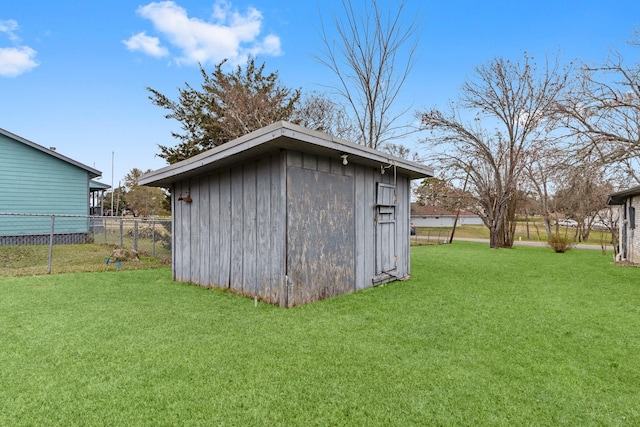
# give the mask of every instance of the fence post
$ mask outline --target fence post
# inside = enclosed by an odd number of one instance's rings
[[[122,251],[123,247],[123,219],[124,218],[120,217],[119,231],[120,231],[120,248]]]
[[[155,257],[155,218],[152,218],[152,256]]]
[[[138,250],[138,220],[134,218],[133,240],[133,250],[137,252]]]
[[[51,274],[52,268],[53,245],[54,240],[55,220],[55,215],[51,215],[51,229],[49,243],[48,264],[47,274]]]

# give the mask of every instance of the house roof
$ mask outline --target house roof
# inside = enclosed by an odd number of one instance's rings
[[[455,216],[456,212],[448,210],[444,208],[438,206],[422,205],[413,201],[411,204],[411,216],[422,217],[436,217]],[[478,216],[471,212],[467,211],[461,210],[459,215],[462,216]]]
[[[628,189],[616,192],[609,195],[607,203],[609,205],[619,205],[624,204],[625,199],[632,196],[640,195],[640,186],[636,186]]]
[[[92,180],[91,179],[89,185],[90,191],[94,191],[107,190],[111,188],[111,186],[107,184],[98,181]]]
[[[95,178],[101,176],[102,172],[74,160],[70,158],[60,154],[53,150],[40,145],[0,128],[0,135],[3,135],[16,141],[24,144],[32,148],[37,150],[75,166],[88,172],[90,178]]]
[[[241,160],[252,157],[278,149],[288,149],[340,159],[342,155],[347,155],[348,163],[361,164],[375,167],[395,165],[398,173],[407,175],[412,179],[433,176],[433,169],[429,167],[397,157],[319,132],[286,122],[277,122],[190,158],[158,170],[143,175],[139,180],[139,184],[160,187],[169,187],[172,183],[221,168]]]

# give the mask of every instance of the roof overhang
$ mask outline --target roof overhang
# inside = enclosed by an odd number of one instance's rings
[[[293,150],[342,160],[341,156],[346,155],[349,163],[375,167],[395,166],[397,173],[416,179],[433,176],[433,169],[429,167],[397,157],[319,132],[286,122],[277,122],[185,160],[143,175],[138,181],[142,185],[161,187],[170,187],[172,183],[211,172],[249,158],[253,158],[278,150]]]
[[[90,180],[89,184],[89,188],[91,192],[96,191],[107,190],[111,188],[111,186],[107,184],[98,181],[92,180]]]
[[[636,186],[625,190],[623,190],[609,195],[607,202],[608,205],[620,205],[624,204],[626,199],[633,196],[640,195],[640,186]]]
[[[10,132],[0,128],[0,134],[19,142],[44,153],[61,160],[86,171],[89,174],[90,178],[94,178],[102,176],[102,172],[74,160],[70,158],[60,154],[53,150],[40,145],[14,134]]]

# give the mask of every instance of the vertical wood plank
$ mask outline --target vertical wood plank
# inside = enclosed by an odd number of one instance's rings
[[[303,167],[305,169],[314,170],[314,171],[318,169],[318,160],[317,156],[309,153],[301,153],[302,157]]]
[[[293,166],[302,168],[303,167],[303,163],[302,154],[299,152],[291,150],[287,150],[286,153],[287,153],[286,158],[287,167]]]
[[[288,297],[287,278],[287,266],[286,262],[287,256],[287,231],[286,227],[287,219],[287,191],[286,187],[287,175],[287,163],[288,151],[282,150],[277,156],[273,156],[272,160],[271,199],[272,221],[271,245],[273,253],[270,266],[272,277],[272,301],[281,306],[286,306]]]
[[[177,207],[177,187],[175,183],[171,187],[171,210],[172,214],[171,223],[171,244],[172,278],[174,281],[178,281],[177,269],[178,263],[177,253],[176,249],[178,243],[176,229],[177,231],[177,225],[179,222],[180,213]]]
[[[363,210],[364,208],[365,229],[362,238],[365,250],[364,260],[365,266],[365,279],[366,287],[370,287],[373,285],[372,280],[375,274],[375,201],[376,173],[373,168],[364,167],[364,190],[363,188],[364,199]]]
[[[343,175],[346,176],[353,177],[355,174],[355,165],[352,163],[347,164],[349,165],[343,166]]]
[[[182,237],[180,245],[176,250],[179,250],[181,255],[181,271],[182,277],[181,281],[188,282],[192,282],[191,267],[190,263],[191,257],[191,208],[190,204],[183,201],[177,201],[180,205],[181,217],[179,233]],[[188,180],[181,183],[179,198],[182,195],[186,195],[191,183]]]
[[[355,187],[354,199],[355,209],[355,233],[356,237],[355,242],[355,289],[361,289],[366,288],[369,282],[364,279],[367,277],[365,268],[366,244],[364,237],[367,231],[365,223],[366,218],[365,205],[366,198],[365,175],[365,168],[362,166],[356,166],[354,183]]]
[[[272,291],[271,274],[270,268],[273,256],[271,248],[271,235],[276,232],[271,225],[271,170],[272,166],[271,155],[269,158],[263,159],[257,164],[257,188],[256,201],[257,223],[257,247],[256,251],[257,275],[257,294],[262,300],[271,301],[270,296]]]
[[[330,165],[330,173],[338,175],[343,175],[345,167],[342,162],[342,158],[331,158],[329,159]]]
[[[211,211],[210,200],[210,178],[206,176],[198,181],[198,219],[199,223],[197,232],[198,236],[198,250],[197,257],[199,260],[199,279],[198,283],[202,286],[208,287],[211,285],[210,270],[210,246],[209,242],[211,233],[210,220]],[[194,198],[194,203],[197,201]]]
[[[220,198],[219,209],[219,265],[218,286],[224,288],[229,288],[231,285],[230,273],[231,267],[231,241],[232,237],[231,224],[231,217],[232,213],[231,204],[231,179],[230,170],[227,169],[220,172],[219,177],[220,184],[219,189]]]
[[[317,170],[321,172],[330,173],[331,173],[331,160],[329,157],[319,156],[317,158]]]
[[[209,222],[209,267],[208,272],[209,280],[209,284],[216,287],[220,287],[220,199],[220,173],[211,176],[209,180],[209,207],[210,211]]]
[[[406,276],[410,274],[410,211],[411,189],[410,181],[407,176],[398,177],[398,241],[398,266],[400,277]]]
[[[200,215],[200,179],[191,179],[188,191],[193,201],[190,203],[182,202],[186,205],[185,207],[189,210],[190,216],[189,226],[190,230],[190,242],[189,246],[190,250],[189,262],[191,266],[189,270],[191,283],[200,284],[200,278],[201,260],[199,251],[200,247],[201,235],[199,231],[199,227],[200,223],[199,219]]]
[[[243,246],[242,253],[242,264],[243,278],[242,280],[243,292],[253,295],[257,295],[257,258],[256,254],[257,238],[257,195],[256,188],[257,184],[256,169],[256,162],[250,162],[244,164],[243,173],[243,215],[242,242]]]
[[[242,272],[243,260],[243,227],[244,223],[243,198],[243,166],[237,166],[232,168],[230,172],[231,188],[231,236],[230,243],[231,247],[230,272],[230,288],[239,292],[243,292],[243,276]]]

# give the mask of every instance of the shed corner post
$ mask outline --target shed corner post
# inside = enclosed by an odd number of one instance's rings
[[[281,196],[280,203],[280,207],[283,218],[282,229],[282,256],[284,273],[283,294],[283,302],[284,307],[289,308],[290,294],[289,263],[289,252],[288,247],[289,243],[288,232],[288,216],[289,212],[288,205],[288,190],[287,186],[288,180],[288,150],[282,149],[280,152],[280,165],[281,169],[280,180],[280,192]]]

